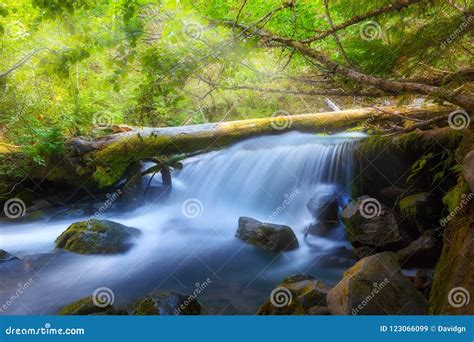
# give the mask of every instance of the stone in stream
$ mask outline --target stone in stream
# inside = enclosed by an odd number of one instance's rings
[[[307,314],[320,315],[324,315],[328,314],[328,310],[326,306],[326,298],[331,288],[322,282],[308,275],[302,274],[297,274],[286,278],[272,291],[269,298],[265,303],[261,305],[257,312],[258,315],[303,315]]]
[[[6,262],[15,260],[19,260],[19,258],[18,258],[13,255],[2,249],[0,249],[0,264]]]
[[[107,305],[103,306],[99,302],[97,306],[92,297],[93,296],[89,296],[76,301],[60,309],[58,313],[60,315],[129,315],[125,310],[116,309],[111,305]]]
[[[336,188],[332,186],[321,186],[318,190],[318,192],[314,194],[307,204],[307,207],[311,214],[313,218],[320,222],[327,224],[333,224],[339,221],[338,195]]]
[[[185,295],[173,292],[163,291],[156,294],[148,296],[137,302],[131,315],[200,315],[201,310],[201,306],[193,295]]]
[[[291,250],[296,248],[299,246],[298,241],[292,229],[287,226],[261,222],[252,218],[246,217],[239,217],[238,228],[235,236],[246,242],[254,245],[265,250],[275,251],[275,252]]]
[[[341,216],[346,228],[347,236],[354,248],[367,247],[372,249],[372,254],[387,250],[391,251],[398,250],[408,245],[410,239],[403,226],[398,225],[398,219],[395,212],[390,208],[374,199],[367,196],[362,196],[349,203],[343,210]]]
[[[415,288],[413,284],[401,271],[396,255],[391,252],[384,252],[360,259],[355,265],[345,272],[343,279],[328,293],[327,302],[332,314],[337,315],[422,315],[427,314],[428,304],[427,299]]]
[[[77,222],[69,226],[56,240],[56,247],[64,249],[68,251],[80,254],[114,254],[123,253],[129,250],[133,245],[132,240],[142,234],[138,229],[128,227],[112,221],[91,219],[87,221]]]

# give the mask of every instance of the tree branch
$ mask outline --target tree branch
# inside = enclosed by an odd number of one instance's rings
[[[2,73],[0,73],[0,78],[6,77],[7,76],[12,72],[21,67],[31,58],[36,54],[41,51],[46,50],[53,52],[53,51],[48,48],[42,47],[44,48],[39,48],[34,50],[19,60],[14,66]]]

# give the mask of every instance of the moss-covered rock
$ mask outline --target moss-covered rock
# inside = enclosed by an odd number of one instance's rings
[[[327,299],[329,308],[332,314],[339,315],[420,315],[427,313],[428,305],[426,298],[417,290],[409,279],[402,274],[396,255],[390,252],[384,252],[361,259],[353,267],[346,271],[343,278],[328,294]]]
[[[142,299],[136,303],[132,314],[135,315],[200,315],[201,310],[201,306],[193,295],[185,295],[173,292],[163,291]]]
[[[292,229],[287,226],[268,223],[264,223],[254,219],[246,217],[240,217],[239,220],[236,236],[242,240],[263,249],[277,252],[291,250],[296,248],[299,246],[298,241]]]
[[[80,299],[60,309],[58,313],[60,315],[127,315],[128,313],[124,310],[115,309],[112,305],[103,306],[96,306],[91,296]]]
[[[443,238],[444,238],[441,255],[435,269],[435,273],[430,294],[430,313],[437,315],[468,315],[474,313],[474,300],[472,300],[472,296],[474,292],[474,255],[474,222],[471,217],[474,217],[474,206],[471,202],[468,207],[457,213],[448,223],[444,228]],[[466,296],[463,300],[463,290],[465,296],[466,292],[471,295],[470,302]]]
[[[126,252],[133,246],[132,240],[142,233],[137,229],[128,227],[112,221],[91,219],[87,221],[79,222],[73,224],[56,239],[56,247],[80,254],[114,254]]]
[[[272,292],[269,299],[265,303],[261,305],[257,312],[258,315],[285,315],[326,314],[328,312],[322,313],[326,307],[326,298],[331,288],[322,282],[310,276],[302,274],[298,274],[285,278]]]
[[[378,251],[391,250],[397,250],[406,246],[410,240],[403,226],[399,224],[399,221],[396,214],[393,210],[374,199],[367,196],[362,196],[349,203],[342,211],[341,216],[346,228],[346,234],[350,242],[355,248],[366,247],[372,248],[372,253],[377,253]]]

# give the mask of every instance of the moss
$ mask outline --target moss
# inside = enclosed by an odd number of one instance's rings
[[[453,212],[459,205],[462,199],[463,199],[463,195],[466,195],[469,191],[469,185],[465,180],[461,178],[459,182],[454,187],[449,190],[443,198],[443,202],[448,208],[449,212]]]
[[[407,222],[416,227],[419,233],[421,233],[425,230],[427,225],[429,225],[430,219],[435,215],[432,211],[430,206],[428,202],[429,193],[419,193],[412,195],[408,196],[400,200],[399,205],[400,213],[403,218],[407,220]]]
[[[140,235],[140,231],[134,228],[130,228],[111,221],[91,219],[93,220],[74,223],[56,239],[56,247],[80,254],[113,254],[125,252],[131,247],[130,238]]]
[[[58,315],[88,315],[99,312],[104,312],[111,308],[111,306],[101,307],[95,306],[93,302],[92,297],[86,297],[64,307],[59,311]]]
[[[473,289],[474,269],[472,265],[474,262],[474,258],[472,253],[474,241],[473,233],[474,229],[472,220],[470,219],[474,214],[474,210],[471,208],[469,213],[458,214],[448,224],[445,228],[443,249],[435,269],[435,273],[430,294],[430,314],[440,315],[453,314],[472,314],[474,311],[474,301],[471,301],[464,306],[456,308],[449,304],[448,300],[449,292],[456,287],[462,287],[472,293]]]
[[[152,298],[148,297],[136,303],[135,308],[133,314],[136,315],[159,315],[159,311],[156,306],[157,305],[156,301]]]

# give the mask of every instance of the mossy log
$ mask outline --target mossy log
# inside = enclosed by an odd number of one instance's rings
[[[280,134],[293,130],[316,133],[334,133],[359,127],[363,130],[366,123],[373,124],[383,121],[392,120],[399,122],[408,119],[425,119],[448,114],[454,109],[435,105],[421,106],[389,107],[355,109],[333,112],[273,117],[177,127],[155,128],[130,128],[123,132],[99,138],[75,138],[70,141],[70,145],[75,151],[76,156],[84,161],[84,166],[80,172],[92,173],[101,188],[115,184],[123,175],[128,166],[134,162],[162,155],[183,154],[198,152],[203,152],[219,149],[244,138],[267,134]]]

